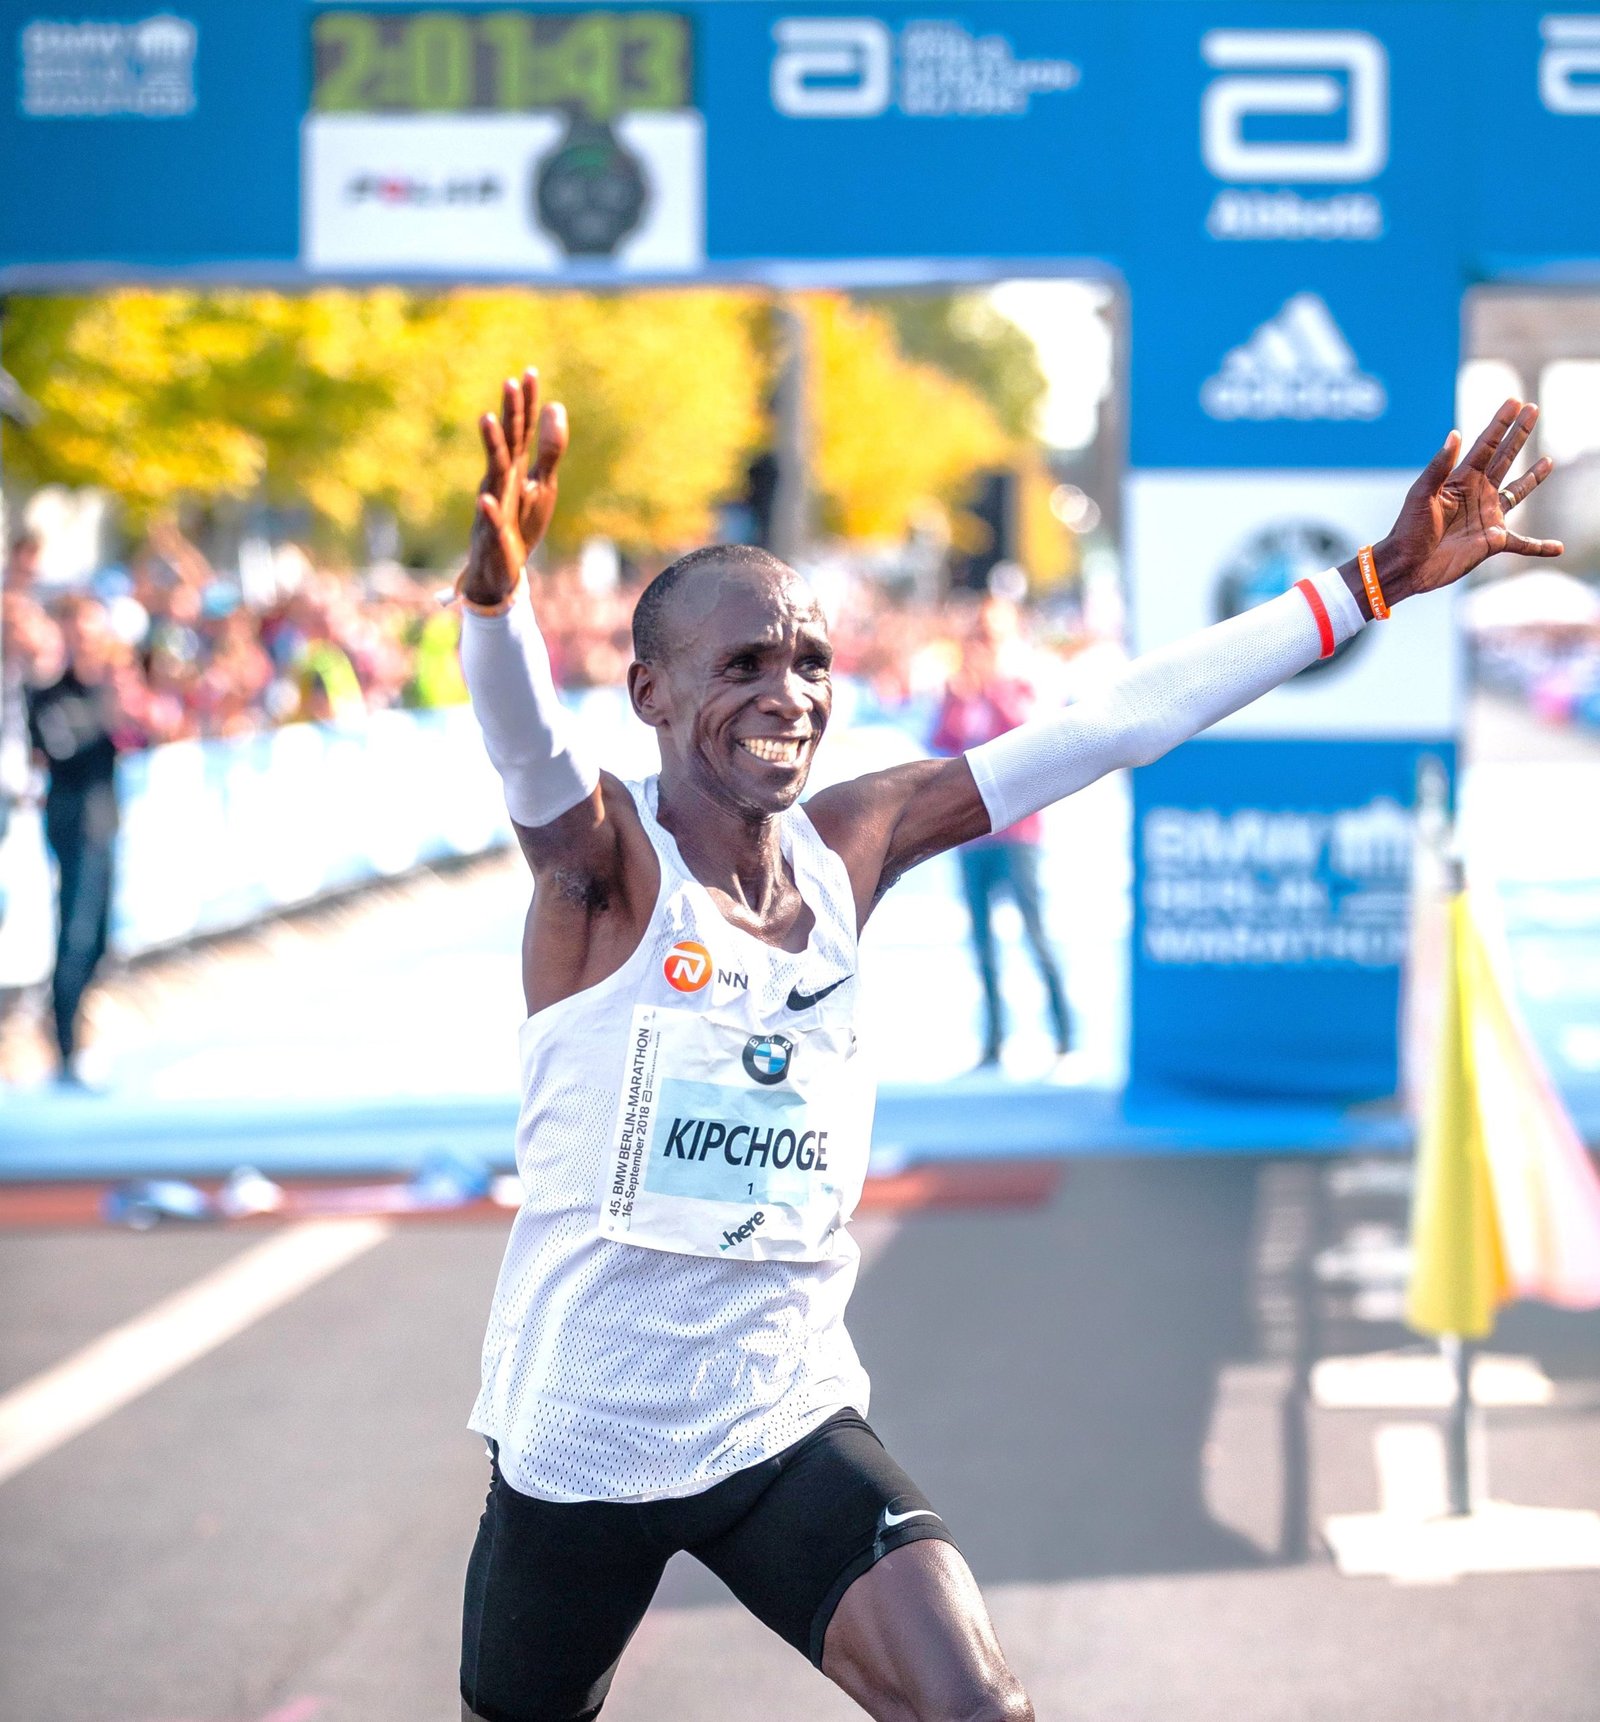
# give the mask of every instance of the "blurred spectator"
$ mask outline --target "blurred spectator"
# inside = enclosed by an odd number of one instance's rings
[[[1520,698],[1544,722],[1600,727],[1600,625],[1589,623],[1509,626],[1482,630],[1474,638],[1474,668],[1478,679],[1484,684]]]
[[[320,583],[303,587],[290,602],[283,642],[286,649],[286,672],[298,698],[289,715],[296,721],[347,723],[359,720],[366,712],[365,696],[351,658],[335,636],[335,606],[332,594]]]
[[[162,653],[179,662],[194,663],[199,659],[203,643],[200,629],[202,617],[202,591],[194,586],[171,585],[147,588],[148,596],[141,600],[150,618],[143,645],[147,657]]]
[[[204,735],[231,736],[249,732],[261,726],[264,699],[273,679],[273,665],[259,639],[255,618],[241,608],[233,608],[216,626],[208,663],[197,678],[192,701]]]
[[[990,911],[995,898],[1008,890],[1019,908],[1028,944],[1044,983],[1058,1058],[1070,1052],[1070,1027],[1062,979],[1043,927],[1039,883],[1041,816],[1033,814],[1005,830],[963,845],[958,854],[985,1004],[984,1065],[998,1065],[1006,1032]],[[955,755],[991,740],[1025,722],[1035,708],[1036,692],[1023,662],[1016,607],[1003,599],[991,598],[982,603],[964,644],[959,671],[947,685],[933,740],[936,751]]]
[[[29,689],[58,678],[64,661],[59,629],[40,605],[23,589],[6,587],[0,619],[0,703],[0,800],[9,803],[31,794],[34,773],[28,736],[27,695]]]
[[[41,540],[35,532],[24,529],[13,538],[9,548],[4,575],[4,587],[7,592],[26,594],[37,584],[40,564]]]
[[[419,608],[412,619],[408,635],[412,651],[412,668],[403,693],[403,704],[416,709],[432,709],[465,703],[468,697],[459,659],[460,620],[455,611],[435,604],[424,594],[425,608]]]
[[[52,985],[52,1009],[61,1083],[81,1086],[76,1033],[82,1000],[106,951],[112,894],[113,859],[117,817],[114,770],[117,750],[145,734],[130,708],[143,696],[142,683],[110,627],[104,607],[94,598],[78,595],[60,606],[64,661],[55,680],[25,690],[30,738],[48,774],[44,808],[45,836],[58,867],[58,929]]]

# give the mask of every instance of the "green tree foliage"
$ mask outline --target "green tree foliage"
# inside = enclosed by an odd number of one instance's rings
[[[391,394],[385,371],[408,317],[404,295],[325,293],[294,300],[267,293],[138,291],[75,299],[12,299],[4,326],[7,364],[44,411],[37,426],[7,435],[7,469],[35,482],[102,485],[121,500],[134,526],[182,499],[252,495],[303,499],[336,527],[350,527],[360,512],[346,469],[347,452],[382,419]]]
[[[353,545],[368,502],[395,510],[412,550],[446,561],[463,543],[481,460],[475,421],[498,401],[497,378],[540,364],[548,395],[569,401],[575,437],[554,538],[558,550],[596,532],[636,545],[684,542],[707,531],[713,506],[734,488],[762,431],[767,372],[752,295],[723,291],[607,296],[506,291],[417,295],[393,289],[303,295],[139,290],[75,299],[12,299],[4,326],[6,364],[44,410],[38,426],[6,433],[7,470],[26,481],[102,485],[119,498],[133,527],[185,501],[253,498],[309,505],[328,541]]]
[[[956,508],[976,471],[1005,460],[1010,441],[983,398],[936,366],[908,359],[898,344],[893,324],[885,314],[839,294],[807,294],[800,303],[806,322],[816,482],[826,528],[852,538],[898,539],[930,504]]]
[[[973,390],[989,407],[1002,428],[1017,441],[1032,441],[1036,436],[1038,414],[1048,383],[1029,335],[996,310],[985,294],[973,291],[953,293],[889,293],[866,296],[864,302],[890,319],[902,351],[911,359],[928,362]]]
[[[433,294],[382,289],[301,294],[133,289],[84,298],[11,299],[4,327],[5,363],[44,411],[37,426],[6,432],[7,473],[26,482],[102,485],[119,499],[132,530],[181,504],[262,501],[310,508],[325,548],[358,551],[364,510],[379,505],[398,517],[407,556],[445,566],[462,551],[481,463],[477,418],[498,402],[498,380],[537,364],[546,396],[566,401],[573,431],[551,543],[559,554],[597,533],[639,550],[668,550],[704,540],[718,504],[740,491],[749,457],[767,438],[773,338],[764,295],[721,289],[610,295],[471,289]],[[1031,344],[976,296],[900,297],[869,304],[838,294],[805,294],[799,301],[807,326],[817,482],[825,527],[849,536],[895,538],[932,505],[956,512],[975,470],[1024,458],[1039,380]]]

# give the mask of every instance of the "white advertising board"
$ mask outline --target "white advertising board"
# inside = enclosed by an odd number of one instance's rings
[[[1259,472],[1145,470],[1130,474],[1126,492],[1133,648],[1143,654],[1268,598],[1321,568],[1344,561],[1389,530],[1414,472],[1311,471]],[[1462,662],[1454,595],[1439,595],[1398,606],[1387,623],[1370,625],[1326,664],[1317,665],[1207,732],[1215,736],[1437,738],[1456,734],[1462,697]]]
[[[313,114],[303,124],[303,256],[309,269],[331,273],[394,272],[451,275],[501,272],[519,278],[569,274],[580,266],[624,276],[670,274],[695,269],[704,261],[704,125],[697,111],[625,114],[613,127],[574,130],[556,113],[435,115]]]

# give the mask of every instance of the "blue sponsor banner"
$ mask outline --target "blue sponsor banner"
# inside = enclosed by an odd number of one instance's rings
[[[41,5],[7,5],[0,53],[0,161],[5,164],[6,193],[0,200],[0,265],[28,265],[28,279],[103,279],[155,269],[234,277],[296,274],[299,245],[299,121],[305,105],[306,18],[299,4],[238,4],[236,0],[184,0],[171,11],[160,5]]]
[[[1133,8],[1117,5],[794,6],[753,4],[718,9],[706,17],[708,255],[715,260],[944,260],[966,269],[975,260],[1123,259],[1130,248],[1129,179],[1144,169],[1128,116],[1128,32]]]
[[[1131,292],[1131,503],[1158,478],[1325,478],[1292,499],[1269,494],[1205,528],[1186,502],[1178,558],[1154,541],[1160,508],[1138,509],[1131,572],[1144,633],[1162,571],[1209,582],[1272,547],[1367,539],[1387,523],[1358,510],[1334,519],[1333,480],[1418,470],[1452,421],[1461,285],[1473,276],[1586,273],[1600,249],[1600,22],[1527,4],[1089,0],[1081,4],[632,3],[528,5],[175,0],[172,11],[115,0],[90,12],[22,5],[0,40],[0,158],[14,165],[0,209],[0,291],[169,272],[191,279],[571,282],[956,279],[1093,267],[1122,273]],[[1134,1070],[1138,1082],[1306,1093],[1379,1093],[1392,1075],[1394,960],[1355,959],[1358,930],[1341,907],[1315,950],[1285,922],[1261,944],[1261,893],[1173,870],[1183,842],[1225,844],[1240,809],[1306,820],[1305,784],[1327,790],[1326,844],[1350,844],[1361,810],[1409,803],[1409,764],[1426,741],[1384,739],[1451,734],[1451,700],[1407,692],[1414,713],[1357,694],[1379,648],[1364,641],[1339,698],[1289,689],[1254,715],[1305,734],[1199,743],[1140,776],[1140,797],[1211,769],[1216,784],[1171,801],[1160,850],[1136,851],[1139,902],[1164,905],[1135,959]],[[1284,884],[1281,906],[1375,902],[1329,872]],[[1228,959],[1219,926],[1176,914],[1211,889],[1240,913]],[[155,937],[179,936],[193,890],[159,886]],[[1202,992],[1214,980],[1239,1032],[1215,1036]],[[344,838],[328,845],[325,882],[364,864]]]
[[[1272,252],[1237,261],[1203,257],[1182,275],[1145,268],[1133,280],[1130,442],[1135,467],[1197,469],[1421,469],[1453,423],[1460,289],[1452,271],[1412,259],[1385,267],[1364,256]],[[1391,294],[1401,281],[1408,313],[1397,317]]]
[[[1600,271],[1600,149],[1600,10],[1592,6],[1565,6],[1504,0],[1472,9],[1473,55],[1478,66],[1492,69],[1493,123],[1470,128],[1467,186],[1472,206],[1463,264],[1472,278],[1597,279]]]
[[[1159,177],[1160,195],[1143,199],[1132,280],[1131,457],[1135,467],[1393,467],[1424,463],[1449,426],[1458,353],[1459,206],[1437,188],[1440,139],[1452,133],[1456,92],[1440,74],[1439,53],[1466,22],[1460,7],[1242,5],[1222,10],[1181,6],[1145,14],[1142,43],[1150,108],[1182,122],[1152,129],[1145,171]]]
[[[1600,259],[1600,200],[1579,194],[1600,168],[1600,30],[1593,15],[1522,4],[1222,4],[1209,0],[877,6],[613,0],[608,6],[203,0],[61,8],[24,2],[0,32],[0,154],[12,166],[0,215],[0,285],[16,289],[166,271],[204,278],[695,279],[710,276],[961,276],[1087,260],[1136,278],[1148,327],[1222,300],[1248,321],[1149,348],[1138,405],[1170,411],[1183,448],[1141,447],[1141,462],[1192,464],[1192,430],[1220,438],[1218,460],[1249,459],[1248,436],[1191,416],[1193,387],[1164,403],[1158,377],[1169,359],[1201,380],[1303,287],[1322,292],[1365,377],[1398,381],[1408,339],[1447,340],[1449,284],[1479,271],[1584,270]]]
[[[1182,1094],[1226,1099],[1291,1098],[1352,1101],[1390,1095],[1396,1088],[1400,966],[1406,949],[1413,813],[1418,766],[1425,755],[1439,759],[1453,776],[1456,750],[1452,741],[1196,740],[1134,775],[1135,893],[1130,1087],[1135,1100]]]

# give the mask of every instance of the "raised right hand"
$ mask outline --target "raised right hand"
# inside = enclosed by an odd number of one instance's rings
[[[1461,439],[1455,430],[1411,488],[1390,535],[1372,548],[1385,595],[1390,602],[1451,585],[1490,557],[1503,553],[1545,559],[1563,554],[1561,541],[1528,538],[1509,526],[1507,516],[1549,476],[1554,462],[1544,456],[1512,483],[1506,478],[1537,422],[1538,406],[1513,398],[1506,401],[1464,458],[1457,460]],[[1351,587],[1366,610],[1358,579]]]
[[[500,603],[511,591],[528,558],[544,536],[554,512],[558,486],[557,468],[569,441],[565,408],[554,402],[539,409],[537,372],[529,367],[519,383],[509,377],[504,384],[501,413],[485,413],[479,423],[486,461],[470,543],[468,562],[458,589],[469,602],[491,606]],[[533,463],[529,466],[530,443],[533,447]]]

